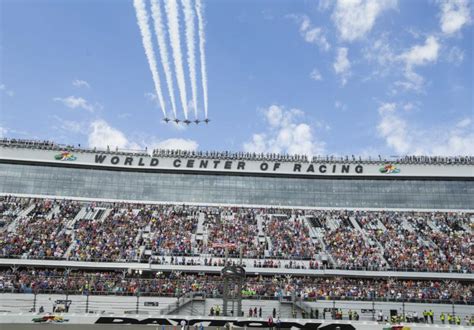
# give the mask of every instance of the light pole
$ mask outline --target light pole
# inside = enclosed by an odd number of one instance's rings
[[[69,277],[71,269],[70,268],[66,268],[65,272],[66,274],[66,295],[65,308],[66,312],[69,312],[69,303],[68,299],[69,295]]]
[[[181,288],[180,277],[182,273],[181,271],[174,271],[174,274],[176,278],[177,282],[176,294],[177,296],[177,307],[179,313],[180,300]]]
[[[89,310],[89,304],[90,284],[89,277],[87,274],[86,281],[86,314],[88,314]]]
[[[158,271],[157,273],[156,271],[155,278],[156,282],[157,280],[157,285],[155,287],[156,292],[154,294],[160,295],[163,293],[159,292],[158,293],[158,288],[160,288],[159,284],[158,286],[161,276],[162,278],[163,273],[162,271]]]
[[[137,297],[136,304],[136,314],[139,314],[139,300],[141,288],[141,276],[143,272],[140,268],[139,270],[135,270],[135,275],[138,276],[138,286],[136,292],[136,299]]]
[[[292,308],[292,317],[295,318],[296,318],[296,314],[295,307],[296,299],[295,295],[296,293],[294,289],[294,288],[291,287],[292,288],[291,292]],[[290,287],[290,281],[291,283],[292,275],[285,275],[286,281],[288,286]]]
[[[279,276],[275,275],[273,278],[272,282],[277,285],[278,285],[277,297],[278,297],[278,314],[280,317],[281,313],[282,295],[283,288],[282,287],[282,282],[280,274]]]
[[[31,311],[34,312],[36,312],[37,296],[38,290],[38,286],[36,285],[35,284],[33,292],[34,296],[33,307]],[[35,270],[33,270],[32,273],[33,276],[35,276]]]

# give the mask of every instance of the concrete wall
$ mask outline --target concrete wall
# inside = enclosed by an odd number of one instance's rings
[[[319,311],[319,318],[323,320],[323,308],[342,308],[344,320],[348,320],[348,310],[357,311],[361,321],[372,321],[372,313],[362,313],[363,309],[370,310],[374,308],[376,318],[380,309],[386,317],[390,315],[390,310],[396,310],[401,313],[417,312],[420,318],[424,310],[433,310],[435,317],[435,323],[440,324],[439,317],[441,313],[454,313],[462,318],[463,322],[466,315],[470,316],[474,314],[473,306],[463,305],[453,305],[431,304],[376,302],[357,302],[335,301],[320,301],[316,302],[305,302],[304,305]],[[130,313],[135,314],[137,297],[111,296],[89,296],[89,311],[105,316],[110,315],[121,315]],[[21,313],[31,315],[29,312],[34,303],[34,294],[0,294],[0,314],[9,315]],[[260,300],[244,299],[242,303],[244,314],[247,318],[249,308],[262,308],[262,318],[267,319],[272,313],[274,307],[281,318],[292,318],[293,305],[289,303],[281,303],[275,300]],[[142,317],[148,317],[165,315],[176,306],[176,298],[156,297],[151,298],[145,297],[139,297],[139,312]],[[194,301],[173,312],[174,315],[189,316],[209,316],[210,308],[218,305],[222,308],[222,299],[209,298],[204,301]],[[84,315],[86,310],[86,296],[72,295],[68,297],[72,302],[69,315],[74,314]],[[45,312],[51,312],[54,301],[60,299],[65,299],[65,295],[37,295],[36,307],[44,306]],[[143,302],[159,302],[159,307],[145,307]],[[328,322],[331,318],[330,313],[326,313],[325,318]],[[296,308],[298,318],[302,317],[300,309]],[[231,308],[231,302],[228,307]]]

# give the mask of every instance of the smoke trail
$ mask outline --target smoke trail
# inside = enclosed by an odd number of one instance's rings
[[[143,46],[145,51],[146,56],[148,61],[155,87],[156,94],[158,98],[161,108],[165,117],[166,117],[166,113],[164,101],[163,96],[161,90],[161,84],[157,68],[152,42],[150,30],[148,22],[148,15],[146,11],[145,4],[143,0],[134,0],[133,4],[136,12],[137,22],[141,33]]]
[[[187,97],[186,92],[185,77],[184,73],[182,57],[180,36],[179,25],[179,14],[176,0],[166,0],[165,3],[165,9],[167,16],[168,24],[168,28],[170,39],[174,63],[177,82],[181,101],[183,108],[185,119],[188,119]]]
[[[169,59],[163,24],[162,15],[160,5],[157,0],[151,0],[151,10],[154,23],[155,34],[157,38],[158,46],[166,80],[172,108],[175,118],[177,118],[177,114],[175,98],[174,93],[174,87],[172,75],[170,67]]]
[[[195,116],[196,119],[198,117],[197,108],[196,82],[195,55],[195,37],[194,18],[194,14],[192,6],[190,0],[181,0],[182,2],[185,20],[186,43],[187,45],[187,58],[188,66],[190,77],[192,97]]]
[[[201,0],[196,0],[196,11],[198,19],[199,48],[200,54],[201,73],[203,94],[204,106],[205,114],[205,118],[208,118],[208,101],[207,78],[206,68],[205,49],[205,39],[204,28],[203,13],[203,9]]]

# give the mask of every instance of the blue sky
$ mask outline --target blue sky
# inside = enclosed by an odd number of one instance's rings
[[[473,49],[473,5],[469,0],[375,0],[329,1],[289,0],[231,1],[203,0],[205,27],[209,125],[165,125],[144,50],[133,2],[123,0],[0,0],[1,23],[0,56],[0,134],[6,137],[48,139],[61,143],[103,147],[109,145],[128,149],[162,147],[213,150],[347,155],[474,154]],[[182,7],[179,0],[180,29],[188,104],[192,104]],[[170,103],[151,17],[150,26],[166,110],[171,114]],[[199,61],[197,61],[197,106],[199,117],[203,118],[203,99]],[[183,116],[175,75],[172,71],[179,118]],[[189,118],[195,119],[190,107]],[[145,2],[150,15],[150,4]]]

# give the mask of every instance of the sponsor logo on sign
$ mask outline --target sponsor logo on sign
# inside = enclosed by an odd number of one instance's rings
[[[189,326],[192,326],[202,324],[207,327],[225,327],[227,323],[232,323],[233,326],[243,328],[268,328],[269,326],[268,321],[257,320],[241,318],[239,319],[227,317],[225,319],[211,318],[153,318],[139,319],[124,317],[101,317],[96,320],[95,324],[107,324],[124,325],[128,324],[137,325],[152,325],[179,326],[182,320],[185,320]],[[278,325],[279,328],[292,328],[314,330],[338,330],[357,330],[353,325],[345,323],[330,323],[310,322],[313,320],[296,320],[294,321],[281,321]]]
[[[68,151],[64,151],[59,154],[55,155],[55,159],[57,160],[64,161],[74,161],[78,158]]]
[[[396,165],[391,164],[387,164],[385,165],[379,169],[380,172],[386,174],[395,174],[400,173],[400,169],[395,166]]]
[[[45,315],[45,316],[34,318],[31,320],[35,323],[62,323],[70,321],[68,319],[64,319],[62,316],[50,315]]]

